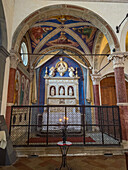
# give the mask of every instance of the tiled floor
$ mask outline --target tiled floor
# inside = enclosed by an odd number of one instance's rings
[[[67,162],[69,166],[72,170],[126,170],[126,163],[125,156],[121,155],[122,156],[79,156],[75,157],[68,156],[67,158]],[[61,161],[61,157],[57,157],[53,156],[55,157],[36,157],[22,158],[18,158],[17,160],[12,166],[0,167],[0,170],[55,170],[55,169],[60,167]],[[66,170],[66,168],[62,168],[62,170]]]

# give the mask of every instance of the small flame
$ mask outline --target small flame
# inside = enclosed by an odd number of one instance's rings
[[[62,122],[62,119],[59,119],[59,122]]]
[[[66,120],[70,119],[68,117],[64,117],[65,121]]]

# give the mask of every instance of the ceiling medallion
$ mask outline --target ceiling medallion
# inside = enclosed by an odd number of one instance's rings
[[[63,76],[66,71],[67,71],[68,67],[67,63],[62,60],[64,59],[60,58],[59,57],[60,61],[56,64],[56,70],[59,72],[60,76]]]

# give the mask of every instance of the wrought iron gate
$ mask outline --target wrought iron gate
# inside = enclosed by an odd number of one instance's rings
[[[62,130],[65,126],[66,132],[66,136],[67,140],[72,142],[76,146],[81,145],[79,146],[92,145],[120,145],[121,139],[121,131],[119,111],[119,106],[92,106],[64,105],[54,106],[48,105],[46,106],[12,106],[12,109],[10,125],[10,133],[12,141],[14,146],[56,146],[58,141],[62,141]]]

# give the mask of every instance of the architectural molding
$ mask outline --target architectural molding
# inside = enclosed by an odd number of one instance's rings
[[[7,106],[10,107],[14,105],[14,103],[7,103]]]
[[[98,74],[95,73],[91,75],[91,80],[92,78],[93,85],[99,85],[101,77],[101,76],[102,75]]]
[[[2,46],[0,46],[0,53],[1,53],[5,56],[3,57],[8,57],[10,55],[8,51]]]
[[[128,106],[128,103],[117,103],[118,106]]]
[[[97,2],[95,3],[100,2],[104,2],[109,3],[107,2],[112,3],[128,3],[128,1],[126,0],[79,0],[82,2]],[[66,0],[69,1],[78,1],[76,0]],[[49,0],[47,1],[51,1],[53,0]],[[53,1],[57,1],[59,0],[55,0]]]
[[[19,65],[20,60],[18,56],[19,54],[13,51],[10,51],[10,68],[11,68],[17,69],[18,63]]]
[[[125,59],[124,56],[120,55],[121,56],[114,56],[113,59],[113,68],[116,69],[114,68],[124,67],[124,63]]]
[[[113,63],[113,69],[121,67],[124,67],[124,64],[126,56],[128,56],[128,52],[116,52],[112,53],[112,54],[108,56],[108,60],[111,61],[112,59]]]

